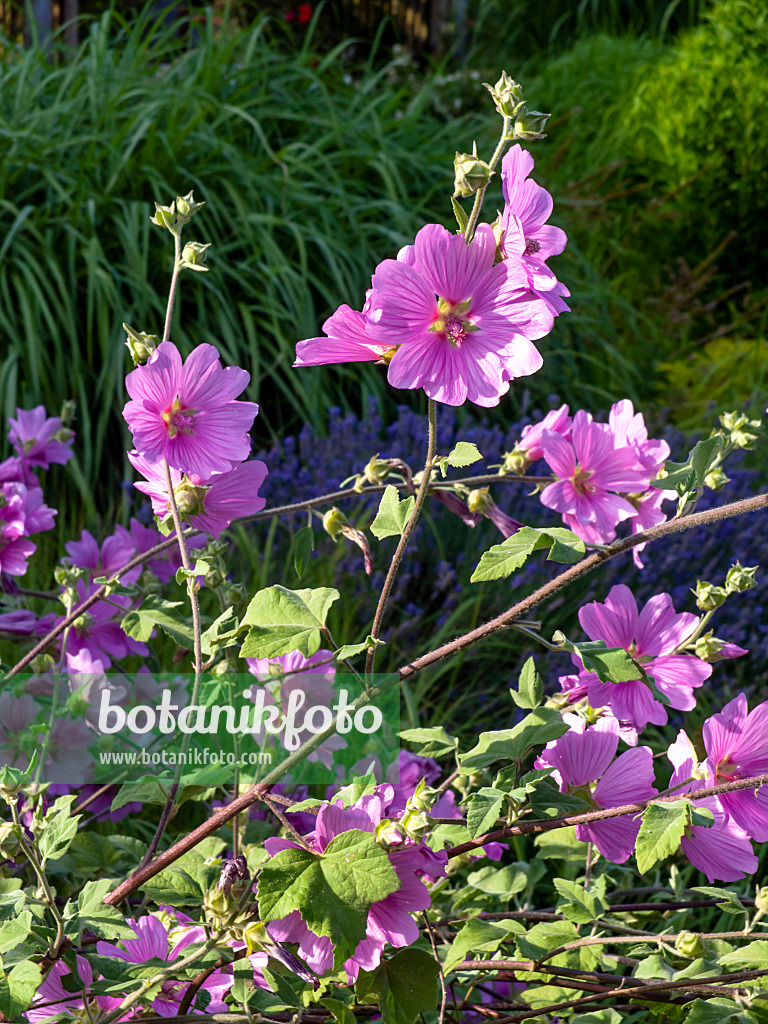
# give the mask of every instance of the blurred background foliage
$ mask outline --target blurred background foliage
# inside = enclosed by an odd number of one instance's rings
[[[554,112],[548,139],[533,148],[537,178],[555,194],[555,222],[566,228],[571,242],[554,267],[573,292],[573,310],[542,344],[546,366],[490,415],[507,423],[530,401],[551,395],[596,409],[627,395],[645,409],[666,409],[677,424],[696,430],[712,408],[755,403],[764,389],[766,289],[761,271],[766,246],[768,154],[764,55],[768,50],[768,11],[759,0],[659,3],[583,2],[558,15],[558,4],[473,0],[461,32],[452,27],[465,56],[447,46],[441,56],[419,56],[377,40],[333,41],[334,5],[319,6],[305,26],[275,14],[198,10],[192,20],[169,20],[150,7],[125,15],[114,9],[84,20],[75,52],[56,39],[45,49],[5,40],[0,67],[0,337],[0,410],[42,402],[55,411],[66,397],[78,400],[79,474],[84,514],[110,513],[126,437],[120,417],[127,360],[121,322],[159,333],[172,249],[148,219],[154,198],[164,202],[191,189],[209,205],[194,226],[212,246],[211,273],[184,280],[173,336],[184,347],[210,340],[253,375],[249,397],[262,404],[257,430],[263,443],[306,422],[322,432],[332,405],[360,413],[373,394],[391,411],[399,401],[418,406],[419,396],[390,390],[377,366],[291,370],[295,341],[314,334],[340,301],[359,308],[376,262],[395,253],[426,220],[449,224],[453,151],[492,145],[499,124],[482,84],[504,68],[520,79],[535,106]],[[489,218],[501,201],[497,184],[485,199]]]

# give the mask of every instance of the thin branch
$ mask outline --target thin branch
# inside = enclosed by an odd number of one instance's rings
[[[597,566],[644,543],[652,542],[669,535],[702,525],[710,525],[725,519],[768,508],[768,493],[669,521],[615,542],[606,548],[594,551],[500,615],[481,626],[446,644],[416,659],[399,670],[401,679],[407,679],[423,669],[492,635],[527,614],[541,602],[549,600],[559,591]]]

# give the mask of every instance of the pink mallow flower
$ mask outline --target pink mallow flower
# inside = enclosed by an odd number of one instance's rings
[[[74,660],[86,650],[92,660],[101,662],[101,667],[105,669],[111,666],[113,658],[119,660],[134,654],[146,657],[149,652],[146,644],[130,637],[123,631],[119,620],[131,609],[131,598],[121,595],[111,595],[109,600],[97,601],[74,623],[67,637],[67,664],[78,671],[82,671],[82,661]],[[98,589],[98,585],[77,581],[76,588],[78,605]],[[62,621],[64,615],[55,621]]]
[[[132,433],[136,449],[150,462],[167,461],[172,468],[205,478],[213,474],[226,472],[247,458],[250,450],[249,430],[258,411],[257,404],[233,400],[248,384],[250,377],[246,370],[236,367],[221,368],[217,349],[211,344],[199,344],[183,364],[178,350],[172,342],[162,342],[146,365],[138,367],[126,376],[126,387],[131,398],[122,412]]]
[[[749,834],[725,810],[720,797],[710,797],[695,801],[695,807],[709,809],[715,817],[712,826],[688,826],[681,842],[681,851],[696,868],[704,873],[710,883],[717,881],[730,882],[737,881],[757,871],[759,861],[753,853]],[[697,760],[694,748],[686,733],[681,729],[675,743],[669,748],[667,756],[675,769],[669,786],[681,794],[691,792],[709,785],[701,779],[690,780],[697,772]]]
[[[101,940],[96,945],[98,955],[113,957],[128,963],[140,964],[156,958],[170,962],[179,958],[183,951],[193,943],[206,941],[206,934],[201,926],[191,926],[183,929],[172,945],[164,923],[153,914],[136,919],[127,919],[127,924],[135,931],[136,938],[122,940],[122,947]],[[168,980],[162,983],[160,993],[153,999],[151,1006],[154,1012],[161,1017],[177,1016],[180,1004],[190,984],[190,980]],[[233,977],[217,970],[204,980],[200,987],[208,993],[210,1000],[206,1008],[207,1013],[226,1012],[227,1008],[224,999],[233,981]],[[195,1008],[196,995],[192,1005],[192,1012],[203,1012]]]
[[[35,993],[34,1001],[24,1015],[29,1024],[42,1024],[46,1021],[75,1018],[84,1010],[84,997],[82,991],[74,993],[65,989],[61,979],[73,973],[63,960],[57,960],[51,966],[44,980]],[[85,989],[90,988],[94,981],[91,965],[86,958],[76,953],[77,974]],[[120,996],[95,996],[95,1007],[108,1012],[117,1008],[122,1001]],[[134,1016],[132,1010],[119,1020],[125,1020]],[[93,997],[88,996],[89,1007],[94,1003]],[[89,1018],[95,1016],[90,1009]]]
[[[27,570],[29,557],[36,549],[36,544],[29,539],[29,535],[51,529],[54,525],[54,518],[57,513],[44,504],[42,491],[39,487],[26,485],[20,482],[7,482],[0,485],[0,571],[10,576],[23,576]]]
[[[550,257],[562,253],[568,239],[563,230],[547,223],[553,208],[553,199],[548,191],[528,177],[534,168],[534,158],[518,144],[510,148],[502,160],[501,171],[502,192],[505,204],[500,223],[501,249],[505,258],[516,257],[522,260],[533,292],[545,301],[555,316],[569,309],[562,298],[570,294],[567,288],[558,281],[546,262]]]
[[[527,462],[532,462],[540,459],[543,455],[541,444],[544,431],[552,431],[560,435],[565,441],[570,442],[573,421],[569,413],[569,405],[563,404],[557,409],[551,410],[540,422],[528,425],[523,429],[520,441],[515,449],[523,453]]]
[[[604,603],[591,602],[579,610],[579,622],[592,641],[602,640],[611,648],[622,648],[641,664],[673,708],[685,711],[693,709],[697,703],[693,692],[712,674],[712,666],[692,654],[673,653],[693,632],[699,620],[693,613],[676,613],[669,594],[654,595],[639,612],[633,593],[624,584],[612,586]],[[601,683],[595,674],[581,673],[588,685],[589,704],[594,708],[608,706],[621,725],[623,738],[629,743],[635,743],[639,732],[650,722],[659,726],[667,722],[667,712],[663,705],[655,700],[651,691],[642,680],[618,683]]]
[[[649,747],[637,747],[626,751],[614,760],[619,742],[619,728],[614,718],[602,718],[593,726],[587,727],[585,720],[576,715],[566,714],[563,719],[570,725],[570,731],[547,745],[534,764],[536,768],[551,767],[555,769],[552,776],[562,792],[574,792],[580,797],[591,801],[596,809],[606,809],[649,799],[657,795],[653,782],[653,755]],[[593,843],[606,859],[615,863],[624,863],[632,854],[641,823],[630,815],[616,817],[576,826],[576,836],[580,841]]]
[[[446,860],[445,853],[435,853],[424,844],[407,841],[388,851],[389,859],[400,880],[400,888],[369,908],[367,924],[367,936],[344,964],[350,984],[356,980],[360,969],[370,971],[379,966],[383,949],[387,943],[399,948],[413,944],[419,938],[419,928],[411,914],[429,908],[431,901],[430,894],[420,875],[443,876]],[[357,828],[371,833],[385,816],[385,809],[393,799],[392,787],[384,785],[347,808],[333,802],[323,804],[318,813],[315,830],[303,838],[318,853],[322,853],[334,837]],[[309,929],[296,910],[285,918],[268,924],[267,929],[271,938],[278,942],[297,942],[299,954],[316,973],[323,974],[333,966],[333,947],[329,938],[317,935]],[[281,838],[269,838],[264,843],[270,858],[285,849],[299,848],[295,842]]]
[[[706,764],[709,786],[768,773],[768,701],[762,702],[749,713],[746,695],[742,693],[723,707],[722,711],[706,720],[703,727],[703,738],[707,756]],[[721,795],[719,799],[723,808],[734,821],[758,842],[768,842],[768,785],[755,790],[742,790]]]
[[[264,508],[266,501],[258,492],[268,473],[266,465],[256,459],[235,466],[231,471],[204,477],[195,474],[185,475],[175,469],[171,469],[171,480],[178,509],[193,527],[202,530],[216,538],[228,527],[233,519],[255,513]],[[169,512],[168,495],[164,469],[160,465],[149,461],[137,452],[127,452],[128,460],[146,479],[133,484],[140,491],[150,497],[154,514],[164,516]]]
[[[397,388],[422,388],[431,399],[456,407],[468,400],[484,407],[495,406],[508,390],[510,380],[535,373],[544,361],[532,342],[550,332],[554,318],[544,302],[531,296],[526,273],[519,259],[507,259],[494,266],[496,243],[491,226],[481,224],[471,244],[439,225],[431,224],[419,230],[413,246],[401,251],[397,260],[384,260],[374,273],[372,304],[368,332],[373,341],[396,350],[389,365],[388,382]]]
[[[628,443],[617,447],[615,436],[609,424],[595,423],[590,413],[580,410],[574,415],[570,442],[553,430],[542,430],[540,445],[545,460],[557,479],[542,490],[541,500],[544,505],[561,513],[565,525],[589,543],[603,544],[615,539],[617,524],[636,515],[636,507],[623,494],[648,490],[650,476],[639,460],[637,447]]]
[[[369,333],[369,318],[372,294],[370,289],[366,296],[366,301],[362,311],[353,310],[346,304],[341,305],[323,325],[322,329],[325,336],[308,339],[299,342],[296,347],[296,360],[293,366],[322,365],[339,363],[382,360],[387,353],[393,351],[393,346],[376,342]]]
[[[65,464],[72,456],[72,447],[75,433],[63,427],[60,417],[47,417],[45,407],[41,405],[29,410],[16,409],[16,419],[9,417],[9,439],[16,449],[25,469],[32,467],[47,469],[52,463]]]

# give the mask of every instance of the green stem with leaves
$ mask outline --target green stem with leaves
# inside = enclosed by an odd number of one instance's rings
[[[22,850],[32,866],[37,877],[40,888],[44,893],[46,905],[56,923],[56,934],[53,946],[50,951],[50,956],[54,959],[58,957],[59,951],[64,940],[64,924],[62,916],[56,905],[54,896],[47,879],[34,842],[27,839],[24,833],[24,828],[20,820],[15,799],[9,803],[14,824],[18,830],[18,839]]]
[[[428,411],[428,433],[427,454],[422,477],[413,508],[396,548],[377,604],[370,636],[375,640],[379,638],[387,603],[391,594],[404,553],[414,528],[422,510],[428,491],[430,479],[433,470],[436,453],[436,402],[429,398]],[[376,654],[375,643],[367,653],[365,674],[367,685],[370,685],[370,677],[373,671]]]
[[[487,185],[477,191],[467,225],[464,233],[466,244],[470,244],[474,236],[483,202]],[[502,133],[488,166],[493,171],[503,153],[508,141],[510,118],[504,115]]]

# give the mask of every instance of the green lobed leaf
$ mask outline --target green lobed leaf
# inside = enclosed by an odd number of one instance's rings
[[[698,441],[689,454],[685,463],[665,462],[665,477],[651,482],[651,486],[658,489],[675,491],[679,499],[677,516],[693,509],[704,487],[704,482],[710,470],[717,460],[724,445],[723,436],[718,435]]]
[[[366,651],[381,645],[385,645],[385,641],[373,637],[370,633],[362,643],[351,645],[344,645],[335,652],[335,657],[339,660],[346,660]]]
[[[543,682],[536,669],[534,659],[529,656],[521,671],[517,691],[509,690],[513,700],[518,707],[525,709],[535,709],[543,702]]]
[[[443,969],[445,974],[454,969],[456,965],[467,959],[474,959],[469,954],[498,951],[503,943],[513,935],[521,934],[524,930],[524,926],[516,920],[489,921],[475,918],[466,922],[457,934],[451,944],[443,964]]]
[[[316,854],[304,849],[284,849],[265,864],[259,877],[258,894],[261,917],[265,923],[283,918],[295,910],[299,911],[307,927],[316,935],[328,937],[335,947],[335,964],[339,964],[349,957],[365,937],[368,912],[372,904],[400,889],[401,883],[384,849],[377,844],[374,835],[357,829],[339,834],[331,841],[323,854]]]
[[[468,442],[458,441],[447,457],[447,462],[451,467],[462,468],[472,464],[484,458],[474,443]]]
[[[530,795],[531,808],[535,818],[552,818],[563,817],[570,814],[580,814],[592,809],[591,805],[585,801],[573,795],[561,792],[556,784],[551,779],[546,779],[536,785]]]
[[[748,914],[749,910],[742,904],[737,894],[729,890],[722,888],[710,886],[700,886],[696,887],[692,887],[692,891],[699,892],[710,897],[724,900],[717,904],[718,909],[730,914]]]
[[[127,613],[121,621],[121,627],[128,636],[142,642],[149,640],[154,628],[158,627],[184,648],[191,649],[195,645],[191,626],[182,613],[176,610],[185,606],[183,601],[167,601],[152,593],[145,598],[140,607]]]
[[[485,768],[501,758],[521,762],[531,747],[543,746],[548,742],[558,738],[568,731],[568,727],[559,711],[548,708],[537,708],[511,729],[486,732],[480,734],[477,745],[466,753],[459,755],[460,766],[459,770],[460,774],[471,774],[477,770]]]
[[[321,645],[321,635],[330,607],[340,596],[337,590],[330,588],[304,589],[294,591],[277,585],[259,591],[252,599],[240,626],[251,626],[241,649],[241,657],[274,657],[297,650],[307,658],[318,652]]]
[[[438,758],[451,754],[455,751],[458,745],[458,740],[454,737],[450,736],[442,725],[437,727],[402,730],[398,735],[414,747],[415,752],[420,756]]]
[[[43,867],[49,861],[55,861],[64,856],[76,834],[81,815],[70,817],[71,807],[77,795],[66,795],[58,798],[46,813],[41,823],[33,822],[33,828],[42,857]]]
[[[377,514],[369,529],[379,541],[390,536],[398,536],[402,534],[409,519],[415,504],[415,496],[409,496],[400,500],[398,494],[398,489],[391,485],[387,485],[382,496]]]
[[[589,1012],[584,1014],[580,1014],[570,1019],[569,1024],[621,1024],[623,1017],[617,1010],[611,1009],[605,1009]]]
[[[30,1005],[42,981],[42,973],[39,965],[28,960],[16,964],[7,975],[0,974],[0,1011],[8,1021],[19,1020],[21,1015]]]
[[[524,527],[500,544],[495,545],[483,554],[470,579],[471,582],[482,582],[505,578],[522,566],[530,555],[536,550],[550,548],[548,559],[563,563],[578,562],[585,553],[585,543],[571,531],[558,527],[540,530],[529,527]]]
[[[705,1000],[697,999],[690,1004],[690,1009],[685,1019],[685,1024],[730,1024],[734,1022],[741,1024],[755,1024],[756,1020],[755,1016],[742,1005],[738,1004],[733,1000],[724,998],[709,998]]]
[[[325,998],[320,1000],[320,1005],[329,1010],[337,1024],[356,1024],[357,1019],[352,1009],[339,1000],[331,998]]]
[[[516,862],[499,868],[488,865],[470,873],[467,879],[468,884],[484,893],[503,899],[507,899],[516,894],[524,891],[527,885],[529,865],[523,862]]]
[[[553,883],[555,888],[562,898],[558,903],[558,908],[568,920],[578,923],[590,923],[599,919],[606,911],[606,907],[599,894],[593,889],[589,889],[574,881],[560,878],[556,878]]]
[[[679,847],[687,826],[690,822],[690,803],[686,800],[678,800],[673,802],[652,802],[642,813],[642,822],[636,841],[635,848],[638,870],[643,874],[656,863],[675,853]]]
[[[756,940],[719,957],[718,961],[721,965],[734,970],[761,970],[768,969],[768,940]]]
[[[401,950],[389,959],[383,960],[378,968],[372,973],[361,971],[356,986],[356,995],[359,1002],[373,1001],[378,1004],[384,1024],[412,1024],[420,1013],[435,1010],[437,1003],[437,981],[439,966],[426,951],[414,948]]]
[[[491,787],[482,787],[470,797],[467,807],[467,828],[472,839],[483,833],[490,831],[497,821],[502,805],[506,803],[506,794]]]
[[[211,570],[212,566],[210,560],[203,558],[197,558],[193,567],[188,570],[182,567],[177,570],[175,577],[177,583],[181,584],[185,581],[190,579],[194,580],[199,576],[204,576]]]
[[[103,904],[103,898],[118,884],[119,879],[105,878],[87,882],[77,897],[77,911],[73,918],[74,929],[68,926],[67,931],[69,935],[76,934],[76,944],[80,944],[83,930],[87,929],[104,938],[121,938],[134,939],[136,935],[118,908]]]
[[[240,626],[235,610],[231,607],[225,610],[201,635],[202,650],[205,655],[212,655],[220,648],[232,646],[236,641]]]
[[[32,913],[28,910],[23,910],[17,917],[0,924],[0,954],[5,954],[25,941],[30,933],[32,926]]]

